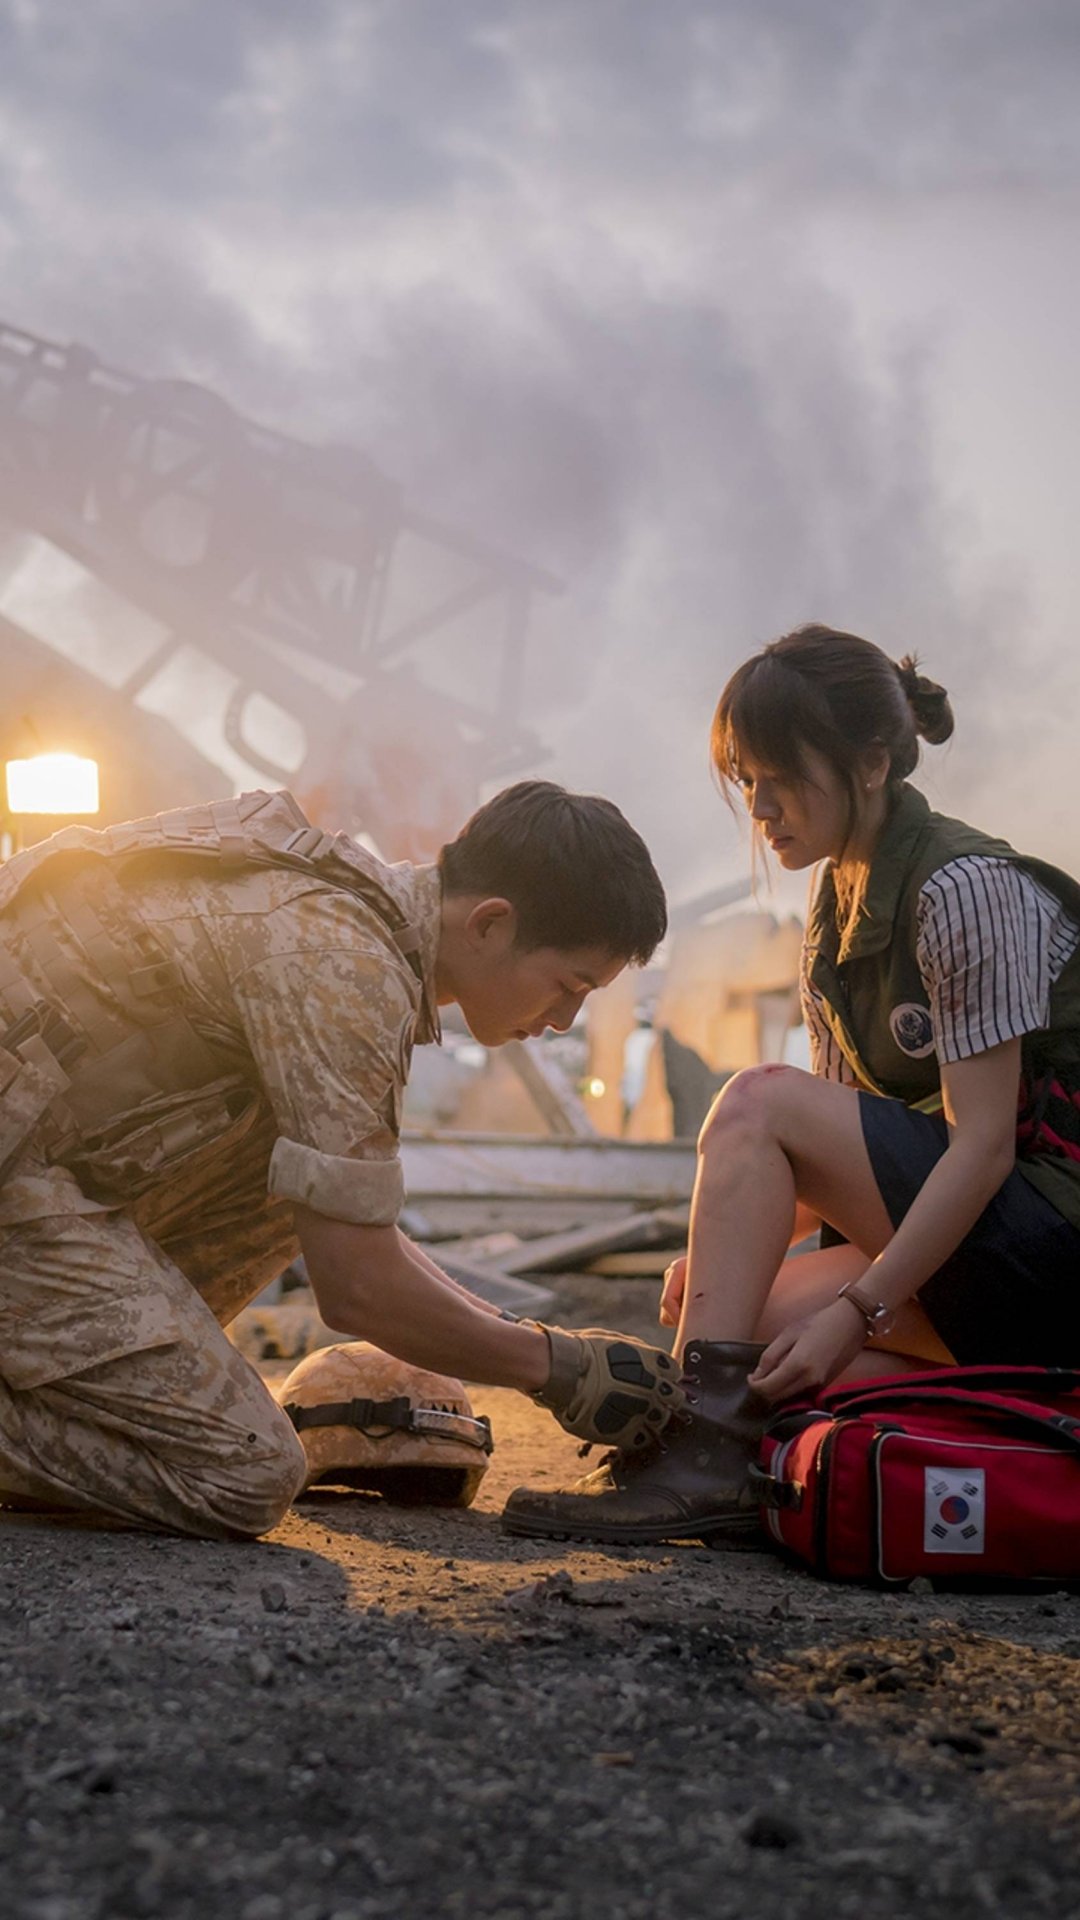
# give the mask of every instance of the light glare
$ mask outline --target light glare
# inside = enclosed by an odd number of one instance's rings
[[[98,765],[96,761],[69,753],[48,753],[28,759],[8,761],[6,765],[7,797],[8,811],[12,814],[96,814],[99,809]]]

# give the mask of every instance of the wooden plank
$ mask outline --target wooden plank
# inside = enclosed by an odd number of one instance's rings
[[[493,1257],[492,1263],[499,1271],[510,1274],[581,1271],[596,1256],[606,1253],[637,1249],[685,1237],[689,1218],[689,1206],[672,1209],[625,1214],[618,1219],[532,1240]]]
[[[626,1211],[626,1201],[553,1195],[526,1198],[510,1195],[495,1200],[464,1195],[425,1199],[422,1215],[423,1230],[402,1220],[403,1228],[411,1237],[426,1243],[484,1236],[508,1230],[519,1237],[533,1237],[619,1216]],[[417,1220],[416,1211],[408,1209],[409,1222]]]
[[[672,1247],[600,1255],[589,1263],[587,1270],[590,1274],[611,1278],[626,1278],[660,1279],[673,1260],[686,1251],[685,1247]]]
[[[696,1167],[695,1145],[686,1141],[643,1143],[574,1138],[548,1139],[508,1135],[462,1134],[409,1132],[402,1136],[401,1151],[409,1208],[428,1215],[430,1201],[465,1197],[502,1202],[516,1198],[624,1200],[644,1208],[670,1206],[686,1202],[691,1191]]]
[[[455,1257],[450,1249],[431,1247],[425,1250],[448,1275],[484,1301],[524,1317],[542,1317],[550,1311],[555,1297],[549,1289],[487,1267]]]

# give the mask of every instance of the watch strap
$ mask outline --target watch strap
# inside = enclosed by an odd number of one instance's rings
[[[882,1301],[872,1302],[859,1292],[859,1281],[850,1281],[839,1287],[837,1297],[849,1300],[863,1316],[868,1332],[884,1332],[891,1323],[893,1316],[889,1308]]]

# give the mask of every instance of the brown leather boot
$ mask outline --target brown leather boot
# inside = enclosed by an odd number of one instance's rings
[[[645,1450],[609,1454],[601,1466],[571,1486],[553,1492],[521,1488],[511,1494],[502,1517],[503,1529],[514,1534],[582,1538],[624,1543],[707,1538],[752,1532],[758,1524],[758,1510],[748,1486],[748,1468],[754,1462],[769,1406],[746,1383],[765,1347],[750,1343],[690,1341],[683,1360],[688,1412],[671,1420]]]

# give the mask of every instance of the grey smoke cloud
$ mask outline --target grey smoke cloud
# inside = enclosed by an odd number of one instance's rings
[[[978,500],[960,502],[943,476],[935,370],[949,326],[947,275],[871,341],[821,258],[821,223],[857,215],[862,234],[952,195],[999,221],[1002,247],[1033,205],[1066,222],[1078,171],[1080,20],[1068,0],[948,0],[946,5],[764,0],[726,5],[408,0],[201,4],[13,0],[0,10],[0,263],[11,319],[139,371],[201,378],[250,412],[308,438],[359,443],[421,504],[554,569],[567,584],[536,625],[530,696],[562,777],[611,790],[648,834],[675,889],[707,883],[742,859],[731,826],[709,790],[704,736],[719,684],[744,653],[792,623],[820,616],[867,631],[897,652],[915,643],[956,691],[963,728],[942,779],[950,804],[982,800],[1008,743],[999,690],[1036,587],[1008,557],[967,560]],[[1010,711],[1052,730],[1055,701],[1040,688]]]

